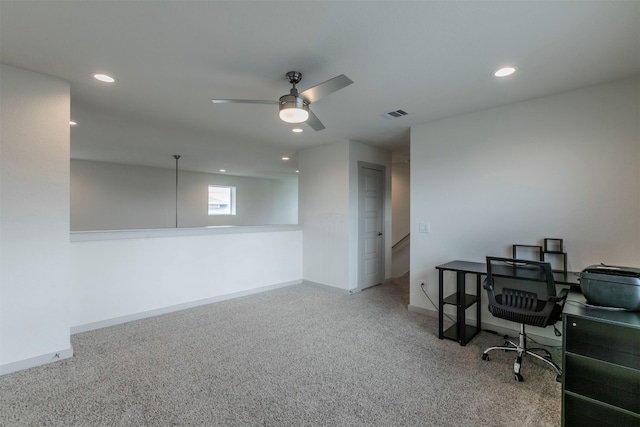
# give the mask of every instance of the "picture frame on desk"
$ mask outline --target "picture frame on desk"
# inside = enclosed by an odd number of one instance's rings
[[[518,259],[536,261],[543,261],[543,247],[538,245],[512,244],[512,259]]]
[[[557,238],[544,238],[544,252],[556,253],[560,253],[564,252],[563,243],[563,239]]]

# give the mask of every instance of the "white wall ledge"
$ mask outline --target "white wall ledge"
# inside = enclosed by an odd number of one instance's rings
[[[303,230],[300,225],[268,225],[264,226],[214,226],[182,228],[146,229],[116,230],[76,231],[70,233],[70,242],[94,241],[111,240],[136,239],[157,238],[189,236],[215,235],[228,234],[254,233],[293,231]]]

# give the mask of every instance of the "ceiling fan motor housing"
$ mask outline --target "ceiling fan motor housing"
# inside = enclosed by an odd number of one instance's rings
[[[279,100],[279,115],[282,120],[289,123],[301,123],[307,120],[309,116],[309,109],[308,104],[304,98],[296,94],[290,93],[292,94],[283,95]]]

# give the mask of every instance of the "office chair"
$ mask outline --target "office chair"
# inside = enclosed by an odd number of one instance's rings
[[[561,368],[553,361],[550,353],[544,348],[528,348],[525,330],[525,325],[545,327],[555,324],[561,317],[562,312],[569,290],[565,289],[557,296],[553,274],[549,263],[545,262],[494,257],[487,257],[487,276],[484,282],[484,287],[487,291],[489,302],[489,311],[496,317],[520,323],[519,343],[506,340],[504,346],[487,347],[482,356],[483,360],[489,360],[489,352],[493,350],[515,351],[517,355],[514,365],[514,379],[519,382],[523,381],[523,377],[520,372],[523,356],[528,355],[534,357],[550,365],[557,373],[556,380],[561,381]],[[554,326],[555,334],[559,336],[559,331]]]

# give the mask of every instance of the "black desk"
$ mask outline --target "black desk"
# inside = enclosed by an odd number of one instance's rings
[[[464,346],[481,330],[481,286],[482,276],[486,274],[486,263],[462,261],[452,261],[435,267],[439,272],[439,339],[445,338],[457,341]],[[573,272],[554,272],[554,279],[557,284],[579,289],[579,275]],[[445,298],[443,294],[444,271],[455,272],[457,281],[456,292]],[[444,331],[444,304],[455,305],[457,308],[457,322]],[[476,304],[476,326],[465,324],[465,311],[474,304]],[[476,294],[466,294],[466,274],[474,274],[476,278]],[[510,267],[505,266],[503,270],[498,267],[493,274],[511,277],[513,274]]]

